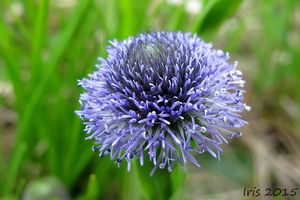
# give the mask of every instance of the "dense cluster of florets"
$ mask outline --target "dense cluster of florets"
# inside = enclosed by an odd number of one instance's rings
[[[206,152],[217,158],[222,150],[219,145],[227,142],[228,139],[240,135],[238,129],[246,123],[241,117],[239,113],[250,108],[243,103],[243,86],[245,82],[242,78],[242,72],[235,69],[237,64],[228,64],[229,55],[220,50],[213,49],[211,44],[206,43],[191,33],[171,32],[156,32],[148,34],[142,34],[135,37],[131,37],[121,42],[113,41],[107,49],[108,53],[107,59],[99,58],[100,64],[96,66],[97,70],[78,83],[87,91],[80,96],[81,110],[76,112],[86,123],[85,131],[90,135],[86,138],[95,140],[94,150],[100,151],[100,157],[107,154],[119,164],[126,159],[130,171],[131,159],[138,158],[142,166],[144,162],[144,155],[148,156],[154,165],[153,172],[158,168],[167,168],[171,172],[175,162],[184,165],[190,161],[196,165],[200,166],[194,156]]]

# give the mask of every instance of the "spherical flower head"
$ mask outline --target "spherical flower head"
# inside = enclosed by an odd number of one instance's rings
[[[237,63],[232,64],[228,63],[229,55],[221,50],[213,49],[211,44],[206,43],[196,36],[190,33],[174,32],[155,32],[147,34],[141,34],[135,37],[131,37],[121,42],[111,40],[111,46],[107,47],[108,55],[107,59],[99,58],[99,64],[96,71],[78,83],[87,91],[80,96],[81,110],[76,112],[84,121],[86,125],[85,130],[89,135],[86,139],[95,139],[93,149],[100,152],[100,156],[108,154],[119,165],[122,161],[126,160],[129,171],[132,159],[139,159],[142,166],[146,155],[154,165],[152,175],[157,168],[166,168],[171,172],[176,162],[183,166],[189,162],[200,166],[195,157],[206,152],[218,159],[222,151],[220,144],[227,143],[230,138],[242,135],[238,130],[246,123],[239,113],[250,108],[243,103],[244,83],[241,71],[236,70]]]

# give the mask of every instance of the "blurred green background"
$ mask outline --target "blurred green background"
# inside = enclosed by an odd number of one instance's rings
[[[243,196],[244,188],[258,188],[263,192],[267,188],[293,189],[299,187],[300,183],[300,12],[300,0],[267,0],[263,1],[245,0],[80,0],[1,0],[0,5],[0,194],[0,200],[27,199],[31,200],[42,199],[111,200],[126,199],[130,200],[157,199],[256,199],[252,196],[248,197]],[[190,31],[196,33],[207,42],[212,42],[215,48],[224,49],[230,53],[232,62],[237,60],[246,80],[246,103],[252,107],[251,112],[244,113],[245,117],[250,123],[242,130],[243,136],[234,140],[231,145],[226,145],[220,162],[206,155],[198,156],[203,168],[188,167],[183,170],[178,168],[171,174],[162,172],[151,178],[148,173],[140,174],[140,168],[134,167],[129,174],[124,166],[119,168],[107,158],[100,159],[97,154],[91,151],[92,141],[86,141],[82,123],[73,111],[79,108],[78,97],[82,91],[77,85],[77,81],[95,69],[96,57],[106,56],[105,48],[111,39],[123,39],[141,32],[158,31],[162,30],[179,31]],[[272,199],[300,199],[300,192],[298,188],[296,196],[282,196],[283,192]]]

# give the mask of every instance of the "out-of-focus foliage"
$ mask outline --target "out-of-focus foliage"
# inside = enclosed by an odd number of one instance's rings
[[[162,199],[183,199],[212,198],[223,199],[227,198],[242,199],[243,187],[265,187],[273,185],[284,187],[292,185],[299,185],[300,176],[299,145],[300,93],[300,45],[299,30],[300,6],[297,0],[240,1],[218,0],[192,0],[175,3],[179,1],[149,0],[64,0],[16,1],[2,0],[0,6],[0,160],[0,196],[4,199],[20,199],[24,190],[30,182],[41,177],[57,177],[67,188],[73,199],[155,199],[156,194]],[[248,102],[253,108],[252,114],[247,117],[250,124],[241,140],[226,148],[224,155],[220,161],[210,159],[205,156],[200,158],[203,167],[199,169],[190,169],[185,172],[180,171],[151,178],[140,171],[147,170],[134,167],[129,174],[124,166],[119,169],[107,158],[100,159],[91,150],[92,143],[84,140],[83,126],[73,111],[79,108],[78,97],[81,91],[76,81],[93,70],[98,56],[106,56],[105,47],[110,39],[122,39],[140,32],[174,30],[198,32],[205,39],[215,42],[218,48],[227,48],[233,55],[233,60],[239,60],[248,83],[247,88]],[[153,184],[157,191],[151,190],[149,182]],[[200,9],[195,12],[188,9],[192,7]]]

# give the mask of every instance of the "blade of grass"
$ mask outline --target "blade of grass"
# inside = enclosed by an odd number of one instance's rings
[[[171,198],[173,200],[182,199],[182,192],[184,183],[186,176],[186,172],[183,171],[180,166],[176,166],[170,175],[171,176],[172,188],[173,194]]]
[[[291,65],[287,66],[282,65],[277,62],[275,68],[273,64],[270,66],[270,57],[273,57],[276,51],[284,51],[289,52],[293,50],[289,49],[287,36],[290,30],[289,25],[291,22],[292,17],[295,10],[295,5],[296,1],[289,0],[289,3],[284,3],[280,1],[275,0],[272,4],[269,2],[261,2],[259,9],[259,18],[265,26],[262,26],[262,40],[264,41],[259,40],[257,45],[256,42],[253,46],[254,51],[258,59],[260,65],[259,69],[256,73],[254,82],[254,86],[259,93],[264,93],[268,89],[272,88],[276,88],[277,83],[284,82],[285,80],[278,81],[280,80],[277,78],[286,78],[282,75],[286,69],[289,71]],[[260,46],[261,42],[265,44],[263,47]],[[280,8],[280,12],[276,13],[279,8]],[[269,40],[265,40],[266,37]]]
[[[131,35],[134,30],[134,21],[135,23],[134,17],[134,13],[133,6],[134,8],[133,2],[134,4],[133,0],[119,0],[118,3],[119,8],[119,12],[121,16],[122,21],[121,25],[121,29],[120,38],[124,38],[129,36],[130,35]]]
[[[20,150],[24,141],[25,143],[28,137],[25,137],[32,132],[27,130],[30,126],[31,122],[35,122],[32,119],[36,109],[36,107],[42,97],[43,94],[49,80],[55,69],[56,69],[60,59],[72,37],[75,32],[81,18],[87,11],[86,11],[91,1],[80,0],[77,5],[70,17],[70,20],[65,29],[63,29],[59,38],[51,52],[51,60],[47,64],[44,75],[40,83],[35,86],[32,90],[32,94],[27,101],[26,106],[24,110],[24,114],[20,120],[20,124],[17,131],[17,137],[16,146],[13,152],[14,155],[20,155],[17,153],[21,151],[25,154],[26,148]],[[12,183],[16,180],[12,170],[9,180],[10,185],[8,183],[5,190],[7,194],[12,190]],[[10,162],[15,163],[16,158],[12,157]]]
[[[32,25],[34,21],[35,17],[34,18],[35,14],[34,16],[35,12],[34,13],[35,9],[35,4],[34,4],[35,2],[31,0],[24,0],[20,2],[24,4],[23,5],[25,9],[25,13],[26,13],[25,15],[27,16],[29,24]]]
[[[37,16],[35,22],[35,23],[32,40],[31,42],[32,44],[31,67],[31,85],[30,89],[33,85],[35,85],[36,81],[40,75],[42,71],[40,70],[42,53],[42,49],[45,39],[47,36],[46,28],[47,24],[48,14],[49,0],[40,0],[39,3]]]
[[[144,195],[148,200],[162,200],[169,199],[173,194],[172,187],[171,178],[167,169],[157,169],[154,175],[150,177],[150,174],[153,168],[153,164],[149,159],[145,159],[144,161],[144,165],[141,167],[137,167],[137,172],[139,183],[139,184]]]
[[[0,38],[0,42],[1,40],[0,46],[0,50],[1,54],[0,55],[3,59],[6,66],[5,68],[8,75],[11,81],[13,86],[13,90],[16,98],[17,110],[19,110],[20,111],[22,103],[23,97],[23,92],[21,87],[22,85],[20,73],[20,71],[18,67],[19,65],[16,59],[17,55],[15,55],[15,50],[11,44],[11,36],[9,32],[7,30],[4,22],[1,16],[0,19],[0,33],[1,31]]]
[[[2,141],[3,141],[2,135],[0,133],[0,142],[1,140],[0,147],[0,188],[4,188],[4,180],[5,172],[4,174],[5,169],[3,157],[4,156],[3,151]],[[1,190],[0,192],[0,196],[2,196],[3,195]],[[2,131],[1,129],[0,127],[0,131]]]
[[[219,0],[213,0],[207,1],[207,0],[203,2],[203,7],[200,11],[198,15],[197,15],[195,20],[193,24],[191,29],[192,29],[193,32],[198,32],[198,31],[201,27],[205,18],[211,10],[213,7],[218,1]]]
[[[185,9],[185,5],[184,3],[182,4],[177,6],[176,10],[174,11],[169,20],[167,25],[167,29],[174,31],[183,30],[185,29],[184,24],[185,26],[184,21],[186,20],[187,14]]]
[[[201,33],[214,31],[225,21],[234,14],[241,4],[243,0],[218,0],[214,5],[204,18],[202,22],[198,28],[198,32]]]
[[[68,143],[69,147],[68,148],[68,153],[67,151],[68,156],[65,158],[64,171],[64,180],[66,180],[67,185],[71,185],[72,183],[71,179],[72,181],[74,175],[72,174],[67,173],[70,168],[75,165],[78,161],[78,156],[79,154],[82,155],[81,150],[79,150],[78,145],[79,145],[79,141],[81,134],[81,122],[79,119],[75,118],[74,117],[73,124],[73,125],[71,129],[72,134],[73,134]]]
[[[79,42],[73,42],[74,47],[71,48],[76,49],[81,49],[71,53],[67,56],[69,60],[68,62],[68,66],[66,69],[70,75],[67,79],[62,79],[60,84],[70,85],[69,87],[78,89],[80,88],[76,86],[76,82],[78,78],[78,68],[76,72],[76,66],[84,66],[84,68],[89,68],[89,66],[93,66],[100,51],[99,49],[100,45],[97,44],[95,37],[95,33],[98,28],[95,24],[99,23],[98,20],[97,8],[93,6],[88,14],[84,20],[85,22],[83,27],[82,27],[74,40]],[[82,123],[73,110],[77,109],[78,101],[76,100],[72,102],[72,106],[68,106],[71,103],[64,98],[66,97],[62,97],[61,102],[66,104],[66,106],[60,106],[61,115],[63,118],[65,126],[61,127],[63,132],[62,136],[66,136],[63,139],[68,146],[65,156],[61,156],[61,160],[60,161],[64,163],[63,169],[64,173],[63,172],[64,179],[68,183],[72,182],[70,181],[72,174],[68,173],[69,169],[76,165],[78,161],[78,155],[82,155],[82,150],[78,147],[80,143],[84,143],[84,134],[82,130]],[[87,44],[91,43],[96,43],[89,51],[92,53],[84,56],[83,57],[82,50],[87,49]],[[77,97],[78,93],[76,89],[76,95],[72,95]],[[78,57],[82,57],[80,61],[78,61]],[[92,150],[86,153],[92,154]],[[72,135],[70,138],[70,131]],[[92,149],[89,146],[88,149]]]
[[[13,87],[13,91],[16,98],[16,107],[18,111],[21,111],[22,110],[23,98],[23,92],[21,87],[22,85],[20,77],[19,70],[15,67],[19,65],[14,61],[16,60],[11,57],[11,55],[8,49],[12,48],[9,46],[4,47],[4,46],[1,45],[10,45],[4,43],[0,44],[0,50],[2,54],[2,57],[6,66],[5,65],[5,69],[8,75]],[[1,29],[0,27],[0,31],[1,33]],[[1,41],[1,37],[0,39]]]
[[[12,18],[13,24],[14,22],[16,26],[18,31],[19,31],[20,35],[24,37],[26,39],[30,38],[30,34],[26,25],[22,19],[22,16],[17,16],[16,13],[11,11],[10,13],[9,11],[9,14]],[[5,0],[4,5],[6,6],[5,8],[9,10],[9,8],[11,5],[12,4],[10,0]],[[15,2],[15,4],[17,4],[20,2]],[[19,35],[18,37],[20,37]]]
[[[138,0],[134,0],[133,6],[134,16],[133,14],[134,20],[134,30],[132,30],[132,33],[135,33],[143,31],[147,31],[148,26],[144,26],[144,23],[149,16],[149,7],[153,5],[151,5],[152,1],[148,0],[144,0],[142,1]]]
[[[119,31],[117,31],[119,26],[119,16],[117,4],[117,0],[113,0],[109,1],[101,0],[100,3],[101,7],[99,7],[98,12],[98,13],[101,17],[100,18],[100,22],[103,22],[99,24],[103,30],[103,32],[107,38],[108,39],[110,39],[117,38],[118,34]]]
[[[106,189],[111,185],[109,184],[108,183],[113,179],[111,178],[116,174],[115,171],[116,169],[113,167],[114,163],[112,162],[108,156],[100,159],[94,153],[95,158],[93,163],[93,167],[92,169],[95,173],[97,177],[98,181],[98,187],[101,188],[99,195],[102,195]],[[113,173],[114,175],[112,175]]]
[[[14,195],[16,198],[21,197],[22,194],[24,190],[26,183],[26,179],[22,178],[21,178],[16,187]]]
[[[55,44],[52,49],[51,55],[52,55],[47,66],[45,70],[45,74],[40,82],[33,90],[32,94],[28,100],[27,105],[24,112],[24,115],[21,120],[18,129],[18,134],[17,143],[19,143],[25,139],[26,131],[30,123],[30,121],[33,116],[34,111],[36,106],[41,98],[49,80],[52,75],[54,71],[57,67],[60,59],[77,28],[80,21],[82,17],[87,11],[87,9],[90,4],[91,0],[80,0],[77,5],[73,11],[72,15],[70,16],[70,20],[66,27],[63,31]]]
[[[192,28],[193,31],[203,35],[204,34],[209,37],[212,37],[212,33],[217,30],[217,29],[223,22],[234,14],[239,7],[242,2],[242,0],[210,0],[208,1],[204,1],[203,4],[203,8],[200,12]]]
[[[99,184],[97,178],[94,174],[91,174],[89,179],[86,193],[85,197],[82,199],[97,199],[98,195],[99,195],[101,187],[100,189],[98,186]]]
[[[142,195],[143,197],[141,190],[138,180],[137,173],[137,167],[141,167],[136,165],[136,162],[132,162],[132,168],[130,172],[129,172],[125,169],[123,169],[123,174],[124,172],[122,179],[123,182],[122,183],[123,188],[122,189],[122,199],[125,200],[138,200],[142,199]]]
[[[120,34],[119,34],[121,30],[120,29],[120,14],[118,11],[118,4],[117,0],[111,0],[107,5],[107,9],[106,13],[105,10],[103,13],[108,16],[106,18],[105,16],[106,22],[106,26],[108,31],[107,36],[110,36],[109,40],[110,39],[116,38],[120,39]]]
[[[164,0],[160,1],[152,1],[155,2],[151,5],[150,3],[149,6],[144,10],[148,12],[144,12],[145,14],[145,18],[142,23],[141,28],[142,26],[145,30],[145,31],[149,30],[153,31],[152,22],[153,21],[157,18],[162,10],[168,5],[166,1],[167,0]],[[154,8],[150,9],[148,8],[152,6]]]
[[[87,148],[87,146],[81,146],[77,148],[83,149],[82,150],[82,153],[80,155],[80,161],[76,163],[76,164],[72,169],[72,176],[69,176],[69,179],[66,180],[70,182],[65,183],[70,186],[74,184],[74,183],[77,179],[79,175],[80,175],[84,168],[85,167],[87,166],[93,155],[92,151],[91,153],[91,148]]]
[[[25,143],[23,143],[18,146],[17,147],[14,155],[11,156],[11,158],[8,168],[6,176],[6,184],[4,187],[4,194],[7,195],[12,193],[17,174],[21,166],[21,163],[24,157],[27,146]]]
[[[56,144],[55,136],[52,127],[49,127],[49,119],[47,119],[45,120],[40,122],[39,124],[41,128],[40,132],[40,137],[42,141],[44,139],[48,146],[47,155],[47,165],[50,170],[51,173],[58,176],[60,167],[58,162],[58,158],[57,158],[60,154],[59,152],[61,148],[60,146]]]
[[[232,52],[237,49],[238,46],[241,39],[241,37],[245,30],[245,25],[243,21],[242,21],[240,22],[239,22],[237,26],[234,28],[230,34],[229,39],[229,43],[227,49],[226,47],[226,51],[231,52]]]

